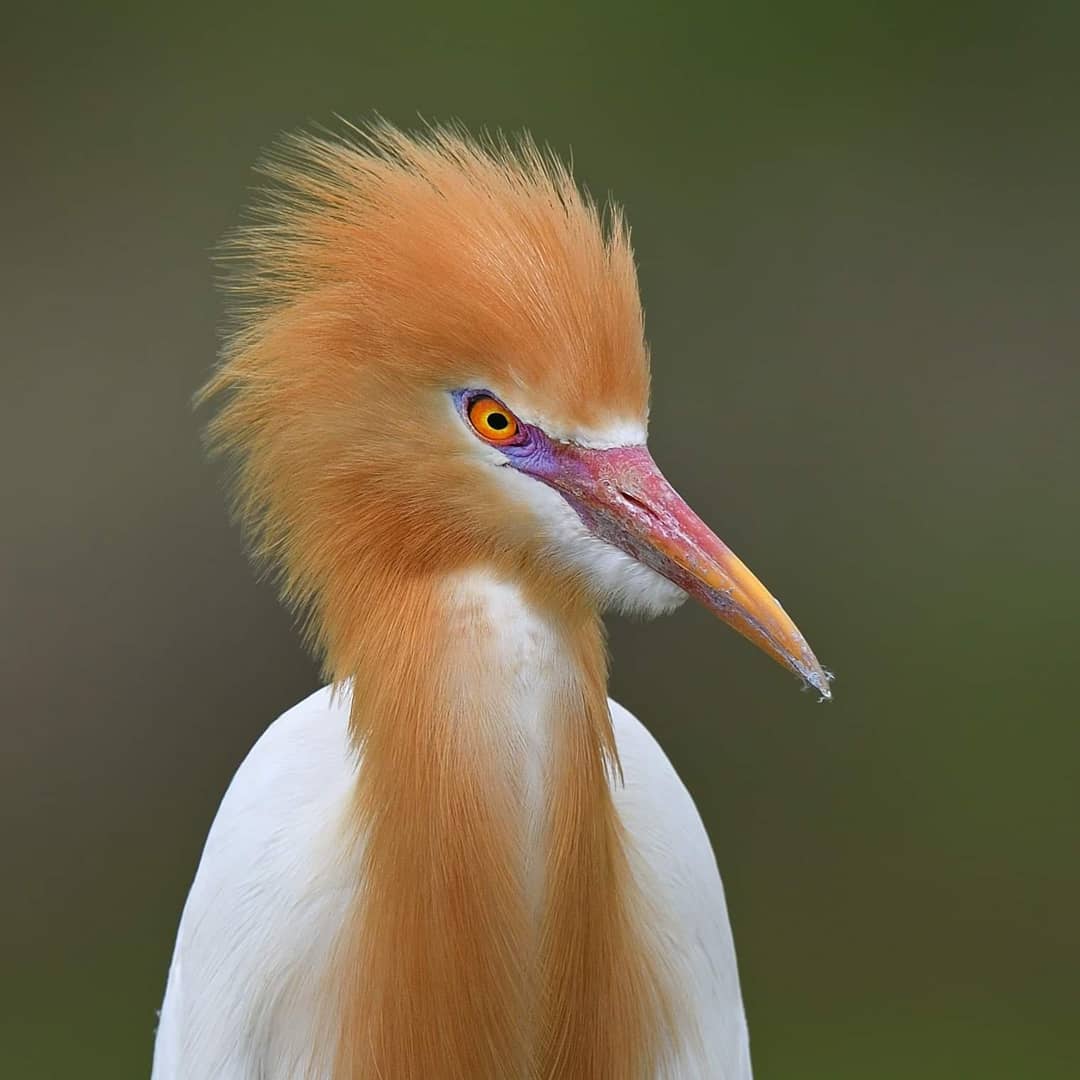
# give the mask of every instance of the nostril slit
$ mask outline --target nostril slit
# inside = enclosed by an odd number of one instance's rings
[[[620,488],[617,488],[619,495],[626,501],[649,516],[654,518],[657,516],[650,507],[630,493]]]

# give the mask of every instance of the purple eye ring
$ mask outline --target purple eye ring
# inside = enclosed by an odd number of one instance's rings
[[[538,430],[520,421],[509,407],[496,395],[485,389],[464,389],[452,391],[452,397],[459,413],[474,434],[486,443],[500,450],[522,449],[530,444]]]

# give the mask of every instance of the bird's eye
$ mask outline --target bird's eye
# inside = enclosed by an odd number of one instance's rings
[[[518,432],[518,420],[500,403],[489,396],[480,396],[468,405],[468,418],[475,431],[483,438],[491,442],[504,443],[514,438]]]

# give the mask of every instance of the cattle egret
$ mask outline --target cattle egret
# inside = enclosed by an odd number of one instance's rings
[[[284,1080],[331,1077],[394,1080],[631,1080],[664,1077],[742,1080],[751,1074],[748,1038],[721,878],[698,812],[667,758],[640,722],[608,697],[603,610],[662,614],[690,595],[827,698],[829,678],[781,606],[671,488],[645,449],[650,367],[629,235],[618,209],[597,209],[560,162],[528,140],[477,142],[446,128],[411,136],[385,126],[350,138],[296,136],[267,163],[271,193],[228,249],[237,262],[237,326],[202,397],[219,402],[209,440],[233,465],[235,505],[258,560],[272,568],[324,666],[328,685],[272,723],[236,773],[213,824],[180,923],[156,1039],[153,1080]]]

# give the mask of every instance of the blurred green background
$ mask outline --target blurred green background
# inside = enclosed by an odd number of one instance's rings
[[[652,726],[699,802],[718,852],[736,932],[758,1078],[1073,1077],[1080,1075],[1077,644],[1080,435],[1080,8],[1076,5],[818,1],[733,5],[275,4],[79,5],[5,11],[3,32],[2,375],[0,390],[3,861],[0,1074],[12,1078],[145,1076],[175,927],[210,819],[229,777],[266,723],[316,685],[316,674],[268,588],[254,582],[224,508],[218,473],[203,464],[190,396],[213,362],[221,316],[210,252],[250,196],[252,160],[285,129],[379,112],[406,126],[421,116],[531,132],[573,158],[583,181],[624,201],[633,222],[654,357],[653,453],[689,500],[779,595],[837,678],[835,704],[820,706],[766,659],[697,609],[648,625],[613,623],[613,692]]]

